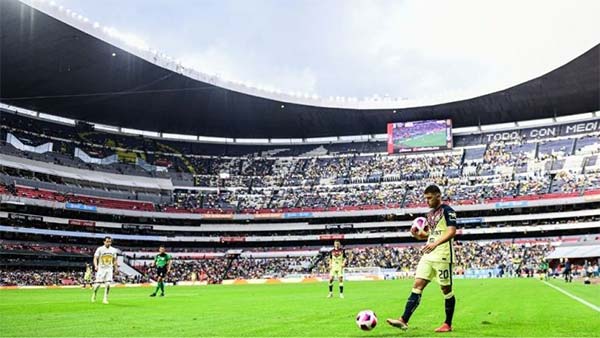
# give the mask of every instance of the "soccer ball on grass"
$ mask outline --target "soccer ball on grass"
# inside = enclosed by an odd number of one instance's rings
[[[360,311],[356,317],[356,323],[357,325],[361,330],[368,331],[372,330],[377,324],[377,318],[374,312],[370,310],[362,310],[364,311]]]

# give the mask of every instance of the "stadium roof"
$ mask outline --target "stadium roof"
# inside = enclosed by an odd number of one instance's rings
[[[600,110],[600,44],[563,66],[540,77],[504,90],[462,101],[410,108],[382,109],[334,108],[301,104],[247,94],[188,77],[129,52],[15,0],[0,1],[0,102],[68,118],[137,129],[195,135],[246,138],[298,138],[385,133],[387,122],[426,119],[451,118],[455,127],[473,126],[559,116]]]

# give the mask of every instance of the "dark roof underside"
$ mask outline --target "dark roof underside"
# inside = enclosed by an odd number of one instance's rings
[[[194,80],[164,69],[126,52],[14,0],[1,0],[0,5],[0,100],[4,103],[74,119],[145,130],[211,136],[261,138],[299,138],[327,136],[386,133],[386,122],[439,118],[452,118],[455,127],[518,121],[600,110],[600,44],[567,64],[543,76],[508,89],[473,99],[438,105],[398,110],[395,115],[391,110],[361,110],[325,108],[286,103],[283,110],[280,102],[239,93]]]

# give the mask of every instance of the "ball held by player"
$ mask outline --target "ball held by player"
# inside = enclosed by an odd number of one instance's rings
[[[417,218],[413,220],[410,230],[411,235],[416,239],[419,240],[427,240],[427,239],[429,235],[429,227],[427,224],[427,219],[424,217],[417,217]]]

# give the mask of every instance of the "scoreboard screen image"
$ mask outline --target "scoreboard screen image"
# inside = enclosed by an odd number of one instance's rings
[[[451,149],[453,145],[452,136],[452,121],[449,119],[441,120],[428,120],[407,122],[387,123],[388,150],[388,154]]]

